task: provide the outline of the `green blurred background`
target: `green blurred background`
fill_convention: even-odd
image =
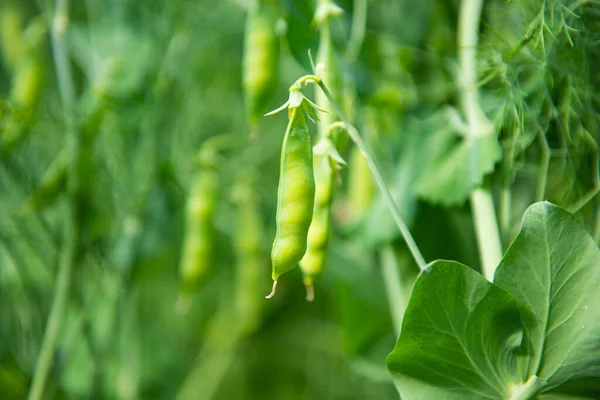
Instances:
[[[51,44],[55,3],[42,0],[0,1],[3,64],[0,73],[0,399],[25,399],[30,387],[65,253],[73,256],[65,309],[43,399],[382,399],[398,397],[384,362],[396,339],[386,288],[387,270],[401,274],[405,301],[418,271],[368,177],[360,179],[349,148],[344,154],[350,165],[342,172],[334,209],[334,225],[326,272],[316,284],[316,300],[306,303],[301,274],[296,270],[282,277],[275,299],[264,300],[271,287],[269,252],[274,235],[280,148],[287,120],[284,113],[259,120],[256,139],[250,140],[242,83],[245,18],[251,1],[175,0],[88,0],[69,3],[65,43],[72,74],[74,102],[69,109],[60,93]],[[496,197],[504,246],[515,236],[524,209],[536,200],[548,199],[567,208],[598,187],[598,103],[599,6],[560,2],[491,0],[485,4],[479,58],[483,106],[493,122],[498,144],[482,148],[482,165],[468,166],[455,119],[458,102],[456,32],[459,1],[414,0],[336,1],[345,13],[331,23],[333,42],[342,68],[347,112],[375,152],[399,206],[427,260],[454,259],[478,269],[480,264],[467,195],[484,177]],[[216,251],[210,276],[194,297],[184,316],[174,310],[181,284],[178,267],[185,234],[186,202],[194,178],[203,172],[196,159],[206,140],[222,133],[234,138],[216,157],[219,180],[214,225]],[[311,70],[307,50],[317,53],[320,35],[312,23],[315,5],[309,0],[270,1],[276,13],[280,45],[278,84],[265,112],[285,102],[289,85]],[[238,221],[242,206],[234,192],[241,186],[258,200],[254,230],[262,248],[259,274],[248,285],[236,239],[243,235]],[[347,51],[358,5],[367,4],[365,38],[356,57]],[[593,197],[578,213],[598,242],[600,235],[600,203]],[[250,307],[254,310],[252,329],[238,330]],[[79,139],[77,161],[71,160],[73,131]],[[69,182],[72,176],[80,177],[75,191]],[[365,201],[356,200],[356,184]],[[467,181],[465,169],[477,177]],[[576,18],[558,4],[565,3]]]

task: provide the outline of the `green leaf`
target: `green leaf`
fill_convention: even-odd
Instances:
[[[440,113],[424,123],[426,126],[430,126],[434,134],[429,135],[426,146],[426,152],[424,156],[424,168],[416,184],[416,192],[422,198],[436,204],[451,205],[461,204],[466,200],[473,189],[482,183],[485,175],[493,171],[495,163],[501,159],[501,150],[495,135],[490,134],[478,136],[461,136],[457,133],[458,127],[452,125],[448,118]]]
[[[522,380],[513,373],[516,360],[515,349],[520,348],[523,332],[516,299],[503,289],[488,281],[480,274],[460,263],[448,261],[436,261],[427,267],[416,282],[404,319],[401,335],[394,350],[387,358],[388,367],[394,376],[395,382],[403,399],[492,399],[505,398],[513,386]]]
[[[494,282],[514,295],[522,306],[522,311],[525,334],[524,344],[529,357],[522,359],[519,366],[523,377],[535,374],[548,382],[547,391],[569,382],[587,380],[590,394],[596,387],[596,395],[600,386],[600,250],[575,217],[561,208],[546,202],[533,204],[526,212],[520,232],[508,250],[496,272]]]

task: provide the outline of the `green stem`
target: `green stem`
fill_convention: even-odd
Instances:
[[[492,195],[490,190],[485,188],[475,188],[471,194],[471,205],[473,214],[476,233],[482,266],[482,274],[490,281],[492,281],[497,266],[502,258],[502,249],[496,219]]]
[[[584,196],[576,203],[570,207],[569,206],[569,210],[571,213],[575,213],[579,211],[586,205],[597,195],[600,193],[600,183],[593,188]]]
[[[476,54],[478,43],[478,32],[483,5],[483,0],[463,0],[460,9],[458,33],[459,60],[460,64],[458,82],[461,93],[461,104],[469,126],[469,136],[474,137],[493,134],[492,125],[483,111],[480,104],[477,83]],[[471,195],[471,202],[483,273],[488,280],[492,280],[496,268],[502,257],[502,249],[499,230],[494,207],[493,199],[490,188],[475,188]]]
[[[550,162],[550,148],[543,132],[540,131],[538,134],[538,140],[540,144],[541,148],[540,171],[539,169],[538,185],[536,195],[536,201],[543,201],[545,197],[547,182],[548,173]]]
[[[385,245],[380,251],[382,273],[386,290],[389,306],[391,310],[391,316],[396,336],[400,336],[404,313],[407,306],[404,295],[397,263],[396,257],[392,248],[390,245]]]
[[[350,36],[346,52],[346,57],[351,64],[357,59],[365,36],[367,15],[367,0],[354,0],[353,10],[354,10],[352,21]]]
[[[426,263],[406,224],[401,216],[398,208],[394,201],[392,196],[375,159],[372,152],[368,148],[366,144],[354,126],[350,123],[338,104],[333,98],[331,94],[322,80],[316,79],[315,81],[322,90],[330,102],[333,109],[345,126],[349,136],[358,147],[366,160],[377,185],[389,210],[405,241],[413,257],[420,269],[425,269]]]
[[[75,125],[73,109],[75,98],[73,82],[68,56],[66,41],[66,35],[68,24],[68,0],[57,0],[52,28],[51,40],[59,90],[63,107],[69,152],[68,199],[68,213],[64,236],[63,248],[61,252],[54,295],[45,331],[35,369],[30,391],[28,396],[28,400],[39,400],[43,397],[44,387],[51,369],[68,298],[72,272],[76,253],[78,232],[77,209],[76,199],[78,183],[77,166],[79,155],[79,137]]]

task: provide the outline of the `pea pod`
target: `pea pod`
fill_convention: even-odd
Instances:
[[[185,234],[179,266],[181,282],[180,293],[176,306],[178,312],[185,313],[190,305],[190,298],[207,280],[211,274],[214,261],[215,233],[213,223],[219,187],[219,175],[216,165],[216,146],[222,138],[217,136],[207,142],[201,150],[199,164],[200,168],[195,174],[186,204]]]
[[[24,50],[23,29],[23,18],[21,12],[12,2],[4,5],[2,12],[0,14],[0,50],[2,54],[3,61],[7,69],[13,69],[21,57]]]
[[[304,283],[307,289],[307,300],[312,301],[314,297],[313,281],[321,275],[324,269],[326,261],[327,249],[329,243],[331,227],[331,214],[336,174],[340,167],[345,163],[337,151],[330,135],[330,129],[314,148],[315,199],[313,215],[307,238],[307,250],[299,264],[304,277]]]
[[[236,304],[237,312],[243,334],[253,333],[260,324],[264,304],[257,293],[263,292],[264,255],[262,246],[263,232],[263,222],[261,214],[259,200],[254,190],[252,176],[243,171],[239,184],[236,187],[233,195],[236,206],[236,225],[235,246],[237,258]]]
[[[276,22],[274,10],[267,4],[260,4],[249,10],[246,23],[243,68],[243,85],[247,117],[252,134],[256,134],[256,129],[259,119],[264,112],[266,106],[276,90],[279,77],[279,41],[275,28]]]
[[[296,267],[307,249],[307,236],[313,212],[315,189],[312,160],[312,142],[305,113],[306,107],[297,107],[289,108],[290,117],[283,143],[281,157],[276,222],[277,228],[272,250],[272,268],[273,290],[267,298],[271,298],[274,294],[277,282],[280,276]]]
[[[185,238],[179,267],[181,276],[181,292],[188,295],[194,293],[204,282],[212,266],[214,241],[213,222],[219,178],[216,170],[208,169],[199,171],[194,180],[187,202],[186,209]]]

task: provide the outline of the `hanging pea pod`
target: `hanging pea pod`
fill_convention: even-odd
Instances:
[[[24,27],[23,17],[19,9],[18,9],[13,2],[3,5],[3,9],[0,15],[0,51],[1,51],[4,64],[8,70],[14,69],[24,50],[23,39],[23,25]]]
[[[181,280],[180,293],[175,309],[180,313],[186,312],[191,302],[191,296],[205,284],[212,272],[214,261],[215,235],[213,223],[217,201],[220,177],[217,165],[218,150],[229,145],[229,136],[222,135],[211,138],[203,145],[198,157],[199,169],[194,176],[191,189],[189,193],[186,205],[185,236],[179,266]]]
[[[279,39],[276,32],[276,12],[268,2],[259,2],[249,10],[246,23],[243,65],[243,86],[247,116],[252,135],[256,135],[258,121],[264,112],[267,105],[276,90],[279,77]]]
[[[304,277],[304,281],[307,291],[307,300],[312,301],[314,297],[313,281],[321,275],[324,270],[331,229],[331,211],[337,171],[346,163],[339,154],[332,139],[332,130],[336,129],[341,123],[335,123],[313,148],[314,155],[315,199],[313,214],[307,238],[307,250],[299,264]]]
[[[306,82],[301,78],[292,85],[289,90],[289,99],[282,106],[266,115],[272,115],[287,108],[289,120],[283,142],[281,155],[276,222],[277,227],[271,255],[273,287],[267,298],[272,298],[275,293],[278,279],[282,274],[294,269],[306,251],[308,230],[311,222],[314,203],[315,186],[312,162],[312,141],[309,130],[307,118],[317,122],[318,118],[315,109],[325,112],[302,94],[302,83]]]
[[[264,269],[265,261],[262,245],[263,233],[263,221],[258,197],[254,189],[252,173],[245,171],[241,173],[239,181],[234,190],[233,199],[236,205],[236,218],[237,222],[235,240],[235,247],[237,255],[236,307],[242,334],[246,335],[254,332],[260,324],[264,305],[260,295],[265,290],[264,283]]]
[[[290,120],[285,134],[281,156],[277,211],[276,219],[277,223],[277,229],[272,251],[272,278],[274,282],[273,290],[269,297],[274,295],[276,284],[280,276],[296,267],[306,250],[307,242],[307,235],[310,224],[314,202],[315,187],[312,164],[312,147],[311,138],[306,117],[302,109],[294,108],[291,112]]]
[[[42,17],[35,17],[28,25],[26,29],[22,32],[23,49],[18,53],[19,57],[11,62],[14,63],[14,67],[11,85],[10,99],[18,106],[31,111],[37,106],[41,95],[44,81],[44,62],[42,57],[44,40],[47,34],[47,25],[46,20]]]

